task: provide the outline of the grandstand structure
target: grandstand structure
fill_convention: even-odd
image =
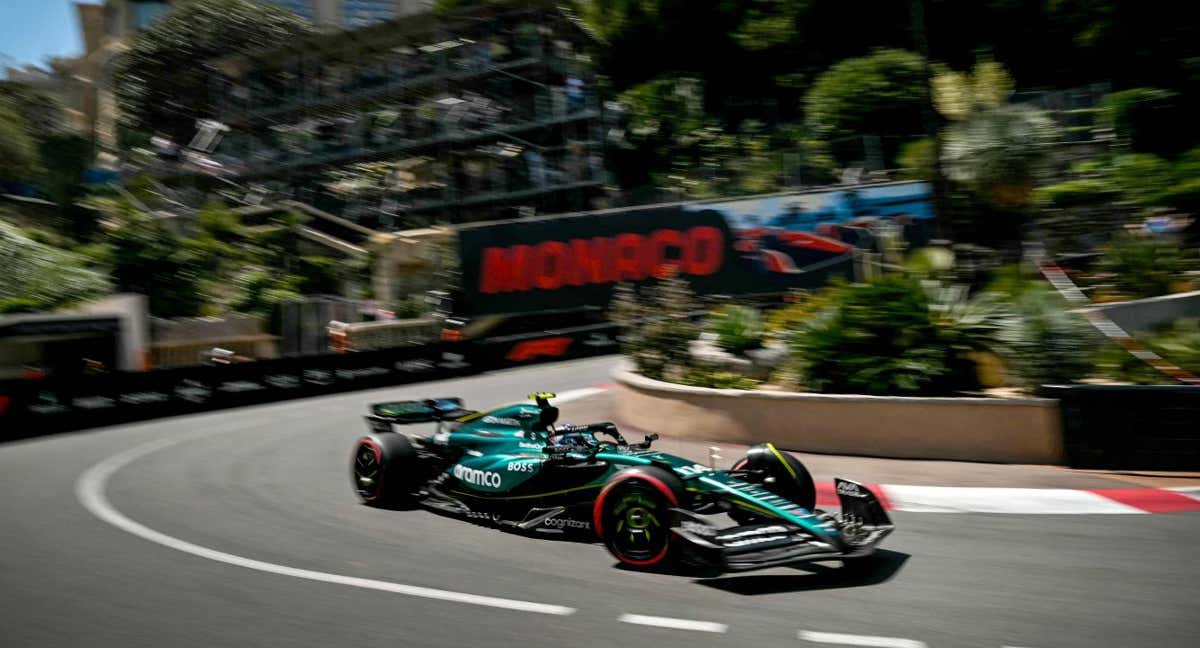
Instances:
[[[188,176],[219,176],[223,181],[303,203],[378,232],[594,208],[605,184],[603,114],[584,47],[586,34],[553,4],[524,2],[517,6],[490,6],[448,16],[427,12],[350,31],[316,34],[277,48],[211,61],[222,136],[206,155],[204,169],[192,168]]]

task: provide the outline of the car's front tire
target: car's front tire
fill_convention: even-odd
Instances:
[[[816,491],[814,481],[802,462],[791,454],[780,451],[771,444],[760,444],[750,448],[744,458],[734,464],[733,470],[747,470],[754,476],[744,478],[748,481],[759,483],[767,490],[812,512],[816,507]],[[729,513],[737,522],[746,523],[757,521],[761,518],[750,512],[734,509]]]
[[[651,465],[624,470],[612,476],[596,499],[593,512],[593,527],[612,555],[623,564],[642,569],[668,569],[676,563],[679,546],[679,540],[671,530],[671,509],[680,507],[685,500],[685,489],[677,476],[666,470]]]
[[[412,503],[415,491],[419,485],[420,474],[417,455],[408,439],[400,434],[370,434],[357,440],[351,462],[351,473],[353,486],[361,501],[371,506],[392,507],[408,505]]]

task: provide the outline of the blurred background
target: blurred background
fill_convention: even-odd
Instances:
[[[1200,368],[1196,214],[1200,207],[1200,61],[1197,26],[1176,3],[1058,1],[837,3],[790,0],[501,2],[390,0],[108,0],[104,2],[8,2],[2,11],[4,76],[0,89],[0,246],[8,279],[0,288],[0,378],[22,378],[170,368],[528,334],[625,320],[625,343],[649,372],[702,383],[768,384],[792,389],[912,394],[1037,390],[1042,384],[1082,382],[1187,383]],[[639,327],[666,312],[622,314],[613,289],[648,290],[677,273],[690,335],[717,355],[638,355]],[[724,264],[708,275],[689,273],[688,225],[705,220],[720,230]],[[854,364],[896,361],[893,373],[854,375]],[[887,303],[912,321],[878,313],[856,323],[855,303],[870,312]],[[733,371],[754,350],[766,368]],[[617,264],[585,279],[587,262]],[[858,327],[887,344],[863,345]],[[662,227],[684,235],[651,238]]]
[[[880,646],[1195,646],[1200,452],[1200,28],[1186,2],[1150,0],[0,0],[0,646],[93,645],[671,645],[826,644]],[[836,506],[834,476],[862,480],[894,514],[897,528],[874,570],[784,569],[714,579],[617,569],[598,546],[522,538],[435,515],[360,506],[345,477],[367,403],[454,396],[481,410],[543,390],[560,392],[564,422],[614,421],[628,438],[662,434],[659,448],[710,468],[727,467],[754,442],[801,454],[818,485],[818,507]]]

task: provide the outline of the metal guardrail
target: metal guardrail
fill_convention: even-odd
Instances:
[[[613,353],[617,350],[616,326],[604,324],[511,337],[452,343],[438,342],[364,352],[302,356],[250,362],[165,369],[142,372],[113,372],[90,375],[62,375],[33,380],[0,380],[0,441],[56,432],[346,391],[449,378],[500,368]]]

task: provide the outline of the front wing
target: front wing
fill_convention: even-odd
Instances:
[[[822,522],[818,525],[829,533],[815,532],[787,522],[776,520],[719,529],[702,516],[680,509],[675,510],[673,531],[683,542],[683,558],[686,562],[727,572],[747,571],[789,564],[826,560],[858,558],[872,554],[883,539],[892,532],[894,526],[876,497],[865,487],[854,482],[838,479],[836,485],[842,511],[836,516],[818,512]]]

